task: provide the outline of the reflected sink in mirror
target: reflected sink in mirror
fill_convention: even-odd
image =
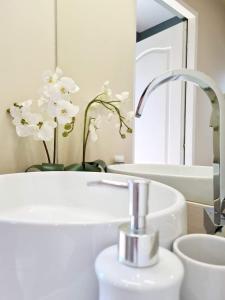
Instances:
[[[189,201],[200,203],[206,205],[213,205],[213,168],[206,166],[191,166],[177,165],[155,164],[117,164],[108,166],[108,171],[114,173],[123,174],[142,177],[154,180],[168,185],[180,191],[185,197]]]
[[[0,175],[0,235],[4,237],[4,243],[0,243],[0,283],[1,299],[31,300],[69,300],[76,299],[79,294],[79,300],[98,300],[97,280],[94,271],[94,260],[101,250],[117,242],[117,231],[118,225],[128,220],[128,191],[123,189],[113,189],[105,186],[87,187],[87,182],[97,180],[106,179],[124,181],[131,177],[123,175],[98,173],[72,172],[37,172],[28,174]],[[183,195],[171,187],[152,181],[149,200],[150,212],[148,220],[152,226],[160,231],[160,245],[170,248],[173,241],[179,236],[186,233],[186,204]]]

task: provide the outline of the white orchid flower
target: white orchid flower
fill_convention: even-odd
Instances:
[[[19,107],[14,105],[10,107],[9,112],[10,110],[10,114],[14,120],[15,119],[16,119],[21,117],[23,112],[22,113],[22,109]]]
[[[13,119],[13,123],[16,127],[16,131],[18,136],[23,137],[32,136],[35,132],[37,124],[43,121],[42,115],[28,112],[24,112],[20,117],[17,117]]]
[[[14,104],[14,105],[10,107],[10,115],[11,115],[13,119],[12,123],[16,126],[16,131],[18,135],[18,136],[25,137],[30,136],[32,135],[34,131],[34,127],[38,122],[42,121],[42,116],[39,114],[35,114],[30,112],[30,108],[32,104],[32,100],[28,100],[26,101],[18,104]]]
[[[36,130],[34,135],[34,139],[36,140],[49,141],[53,139],[54,135],[54,130],[57,126],[57,123],[53,121],[43,121],[45,122],[41,122],[36,126]]]
[[[97,131],[90,131],[90,137],[92,142],[96,142],[98,140],[98,136],[96,132]]]
[[[109,86],[110,82],[109,81],[105,81],[107,82],[104,82],[103,87],[103,91],[107,98],[110,100],[112,96],[112,91],[110,87]]]
[[[31,106],[33,102],[30,98],[29,100],[27,100],[21,103],[21,105],[24,107],[22,108],[26,110],[30,109]]]
[[[16,126],[23,124],[21,125],[34,125],[41,121],[42,121],[42,116],[39,114],[32,113],[29,111],[23,111],[21,108],[20,111],[17,116],[14,117],[12,123]]]
[[[19,120],[20,119],[16,119],[15,126],[16,124],[16,131],[18,135],[18,136],[23,137],[34,136],[32,137],[36,140],[49,141],[54,137],[54,128],[57,126],[56,122],[52,121],[43,121],[43,117],[39,114],[31,113],[25,113],[27,114],[23,114],[23,118]]]
[[[10,110],[10,116],[11,114],[12,118],[17,118],[21,116],[24,112],[28,112],[29,111],[32,104],[32,100],[27,100],[27,101],[20,103],[16,103],[10,107],[9,112]]]
[[[93,142],[96,142],[98,138],[98,136],[96,132],[100,127],[101,125],[102,119],[100,115],[99,115],[95,118],[91,118],[89,126],[89,131],[90,137]]]
[[[114,115],[111,111],[110,113],[108,113],[107,117],[107,121],[111,121],[113,119]]]
[[[42,112],[44,112],[48,110],[48,108],[49,100],[42,96],[42,97],[39,98],[37,102],[38,106],[39,107],[40,107]]]
[[[69,101],[71,99],[67,99],[70,94],[76,93],[79,89],[78,85],[76,84],[72,78],[62,76],[63,74],[62,70],[58,68],[57,67],[55,72],[49,71],[44,72],[43,77],[43,81],[46,83],[40,91],[41,97],[49,101],[51,101],[68,100]],[[39,106],[43,106],[41,102],[40,100],[39,105]]]
[[[125,91],[120,94],[116,94],[116,96],[115,97],[120,101],[123,103],[129,98],[129,92]]]
[[[134,119],[135,115],[135,112],[134,111],[131,111],[127,112],[126,116],[126,120],[129,122],[130,122]]]
[[[63,100],[61,99],[66,100],[66,96],[68,98],[69,95],[77,92],[79,89],[78,85],[70,78],[68,77],[63,77],[55,83],[53,84],[48,84],[43,87],[41,91],[41,98],[45,98],[47,100],[52,101]]]
[[[56,84],[46,85],[43,88],[41,92],[41,99],[46,99],[48,101],[54,101],[61,100],[62,98],[62,92],[60,91],[60,87],[57,82]]]
[[[64,125],[68,123],[71,123],[72,119],[79,111],[79,107],[65,100],[61,100],[55,103],[55,107],[52,107],[52,112],[54,117],[55,116],[57,119],[58,123]]]
[[[44,72],[42,77],[44,82],[48,84],[53,84],[55,83],[62,77],[63,73],[61,69],[57,67],[55,71],[55,72],[50,71],[52,70],[48,70]]]
[[[25,120],[27,121],[29,125],[33,126],[37,126],[35,125],[43,121],[43,118],[41,114],[37,113],[24,113],[23,115]]]
[[[70,93],[71,94],[78,92],[80,88],[79,87],[74,81],[72,78],[67,77],[63,77],[58,81],[58,85],[57,83],[59,89],[62,94]]]
[[[38,106],[41,108],[42,112],[47,112],[49,116],[54,118],[55,117],[56,117],[58,112],[57,109],[57,103],[62,99],[58,100],[49,100],[44,97],[40,97],[42,98],[39,98],[38,102]]]
[[[16,126],[16,131],[17,135],[21,137],[25,137],[32,136],[34,132],[33,128],[30,126],[25,124],[23,125],[24,124],[20,124]]]
[[[44,85],[41,90],[40,97],[37,102],[39,108],[41,108],[41,112],[47,113],[52,118],[56,118],[56,121],[44,120],[41,114],[31,112],[30,109],[32,104],[32,100],[28,100],[24,102],[12,105],[7,111],[11,116],[13,124],[15,125],[17,134],[22,137],[32,136],[35,140],[50,141],[54,136],[54,130],[57,126],[57,122],[63,125],[74,122],[74,117],[79,111],[79,107],[71,103],[70,95],[76,92],[80,89],[71,78],[63,76],[63,72],[60,68],[56,68],[55,72],[49,71],[44,72],[43,77]],[[72,124],[70,129],[69,134],[73,129]]]

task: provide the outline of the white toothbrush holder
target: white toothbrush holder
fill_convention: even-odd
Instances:
[[[178,238],[174,243],[173,250],[183,263],[185,273],[181,291],[181,300],[225,300],[225,289],[224,291],[225,283],[225,238],[221,237],[204,234],[191,234]]]

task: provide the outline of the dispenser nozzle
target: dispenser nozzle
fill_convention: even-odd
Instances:
[[[159,239],[157,231],[152,231],[147,228],[146,219],[148,212],[149,193],[149,189],[150,181],[142,179],[136,179],[132,180],[128,180],[128,182],[121,182],[108,180],[104,180],[89,182],[88,183],[89,186],[96,185],[106,185],[115,187],[120,188],[128,188],[130,201],[129,202],[129,207],[130,223],[123,224],[119,228],[119,239],[118,260],[122,263],[134,267],[147,267],[152,265],[158,262],[158,257]]]

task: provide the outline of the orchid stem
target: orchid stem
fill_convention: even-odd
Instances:
[[[47,157],[48,161],[48,163],[51,163],[49,152],[47,146],[46,142],[44,140],[43,143]]]
[[[97,95],[92,101],[91,100],[88,104],[85,110],[84,119],[83,138],[83,144],[82,163],[83,169],[85,170],[86,151],[89,135],[90,132],[89,131],[90,119],[88,124],[87,125],[88,117],[88,113],[89,109],[93,103],[97,103],[101,105],[106,109],[114,113],[115,112],[118,116],[120,124],[119,133],[121,136],[121,137],[125,136],[121,131],[123,126],[124,126],[129,130],[130,130],[129,126],[125,123],[124,118],[121,114],[121,113],[118,107],[116,107],[115,103],[119,103],[121,102],[117,100],[111,101],[106,101],[98,98],[104,94],[104,93]]]
[[[82,163],[83,169],[85,169],[85,165],[86,153],[87,137],[86,139],[86,131],[87,123],[86,125],[87,120],[87,116],[89,107],[90,107],[90,103],[89,103],[85,110],[84,121],[83,136],[83,146],[82,159]]]
[[[57,163],[56,162],[57,148],[57,126],[54,130],[54,142],[53,157],[53,164]],[[54,121],[57,122],[57,121],[55,117]]]
[[[85,110],[84,119],[83,136],[83,143],[82,160],[82,165],[84,170],[85,168],[86,153],[86,149],[89,133],[89,129],[87,133],[86,131],[87,127],[87,123],[88,111],[91,105],[96,102],[96,100],[101,94],[98,95],[98,96],[93,99],[93,100],[89,102]]]

